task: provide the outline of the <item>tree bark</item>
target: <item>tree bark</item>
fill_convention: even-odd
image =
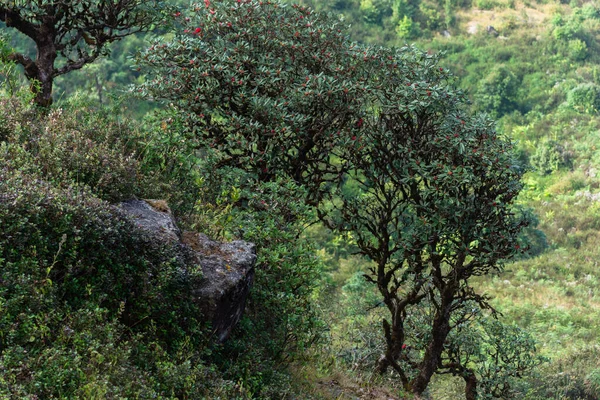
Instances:
[[[393,315],[392,324],[390,325],[385,319],[383,324],[387,345],[385,354],[378,360],[377,373],[384,374],[391,365],[401,376],[403,382],[406,386],[406,379],[403,373],[397,370],[397,362],[401,355],[403,349],[402,346],[404,342],[404,330],[403,319],[398,315]]]
[[[39,87],[34,87],[35,102],[38,106],[47,107],[51,105],[53,101],[52,96],[52,92],[55,69],[54,65],[57,55],[56,48],[54,42],[54,35],[50,32],[41,32],[41,33],[36,41],[37,53],[35,63],[37,67],[37,76],[32,77],[39,82]]]
[[[466,400],[476,400],[477,398],[477,378],[475,374],[471,371],[468,371],[467,375],[463,376],[464,379],[466,384],[465,389],[465,395]]]
[[[426,350],[422,361],[419,366],[419,374],[415,377],[410,386],[413,393],[419,395],[425,391],[433,375],[438,368],[444,348],[445,341],[451,329],[450,324],[450,319],[452,303],[454,296],[454,286],[450,285],[445,288],[439,310],[437,311],[432,328],[432,338]]]

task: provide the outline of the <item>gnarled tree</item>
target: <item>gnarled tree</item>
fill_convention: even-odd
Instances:
[[[53,82],[56,77],[81,68],[107,52],[107,45],[126,36],[149,28],[163,18],[158,11],[163,9],[163,1],[121,0],[0,0],[0,20],[8,27],[16,29],[34,42],[36,51],[36,58],[31,58],[28,54],[15,51],[8,55],[9,59],[21,65],[28,80],[37,82],[32,84],[32,90],[36,93],[35,102],[41,106],[49,106],[52,102],[52,94]]]
[[[512,143],[495,132],[493,121],[484,116],[468,114],[463,94],[452,86],[452,76],[438,64],[439,58],[409,47],[397,50],[375,49],[367,54],[371,88],[360,125],[354,126],[354,146],[347,146],[341,158],[348,166],[349,173],[339,183],[337,193],[329,203],[322,203],[321,214],[333,229],[351,232],[362,254],[375,263],[365,277],[377,286],[390,317],[382,322],[387,348],[378,363],[379,371],[384,372],[391,367],[398,373],[406,390],[420,395],[425,390],[433,374],[447,369],[464,377],[473,394],[478,383],[469,366],[443,362],[448,358],[449,334],[473,317],[471,310],[492,309],[485,295],[478,293],[471,283],[472,277],[502,272],[503,261],[520,251],[519,234],[529,222],[515,211],[514,201],[522,186],[520,179],[523,172],[513,161]],[[432,306],[426,331],[417,336],[410,327],[419,307],[426,303]]]

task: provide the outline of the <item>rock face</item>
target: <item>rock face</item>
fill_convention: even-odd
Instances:
[[[212,316],[212,327],[221,342],[227,339],[235,325],[242,317],[246,300],[253,282],[256,253],[255,245],[247,242],[235,241],[228,243],[223,243],[212,241],[204,234],[186,232],[183,236],[183,242],[193,249],[198,264],[202,266],[204,280],[194,293],[201,300],[201,305],[205,315]]]
[[[175,222],[170,210],[165,201],[155,200],[150,200],[146,201],[138,200],[129,200],[120,204],[121,209],[127,214],[132,217],[138,227],[150,233],[163,241],[179,241],[181,233]]]
[[[201,267],[203,279],[193,291],[194,301],[198,302],[206,320],[211,321],[214,335],[221,342],[225,341],[241,318],[243,314],[247,297],[252,285],[254,274],[254,266],[256,259],[256,250],[254,244],[241,241],[222,243],[210,240],[206,235],[190,232],[181,233],[168,207],[164,201],[151,200],[130,200],[120,204],[120,208],[135,221],[138,227],[161,241],[178,244],[182,253],[182,258],[194,263],[194,268]]]

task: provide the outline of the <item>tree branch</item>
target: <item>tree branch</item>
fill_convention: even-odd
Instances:
[[[30,38],[35,41],[38,39],[39,32],[38,31],[38,26],[22,18],[19,12],[5,6],[0,6],[0,21],[4,22],[7,27],[11,27],[16,29]]]
[[[29,79],[35,79],[38,75],[39,71],[37,66],[33,60],[29,57],[23,54],[14,52],[8,55],[8,59],[21,65],[24,67],[25,76]]]

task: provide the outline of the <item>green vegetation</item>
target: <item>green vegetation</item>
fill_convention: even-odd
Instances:
[[[79,1],[43,2],[27,0],[13,0],[0,2],[0,19],[7,27],[16,29],[34,43],[36,52],[34,60],[28,54],[17,51],[9,51],[4,57],[22,66],[27,79],[31,81],[32,91],[36,94],[35,103],[41,106],[49,106],[52,102],[53,83],[55,78],[81,68],[106,53],[108,44],[131,34],[147,29],[164,18],[159,11],[165,7],[164,3],[157,1]]]
[[[0,232],[0,398],[341,398],[371,394],[375,398],[410,398],[412,392],[430,398],[600,399],[598,248],[600,90],[599,51],[600,5],[594,2],[484,0],[346,0],[301,2],[333,15],[317,14],[305,7],[265,2],[207,0],[194,5],[174,0],[152,17],[157,25],[137,24],[152,29],[152,42],[126,29],[108,59],[102,29],[69,31],[73,51],[64,55],[58,69],[74,65],[76,54],[100,59],[56,80],[53,106],[41,86],[23,80],[16,53],[33,60],[31,42],[13,29],[3,29],[0,46]],[[178,274],[186,260],[176,259],[173,248],[150,240],[111,205],[133,197],[166,199],[183,227],[221,240],[242,239],[257,243],[259,252],[255,283],[243,320],[226,343],[216,345],[190,296],[199,271],[183,282]],[[16,6],[36,3],[0,1],[0,11]],[[94,32],[95,45],[84,40]],[[136,66],[128,59],[138,52]]]

